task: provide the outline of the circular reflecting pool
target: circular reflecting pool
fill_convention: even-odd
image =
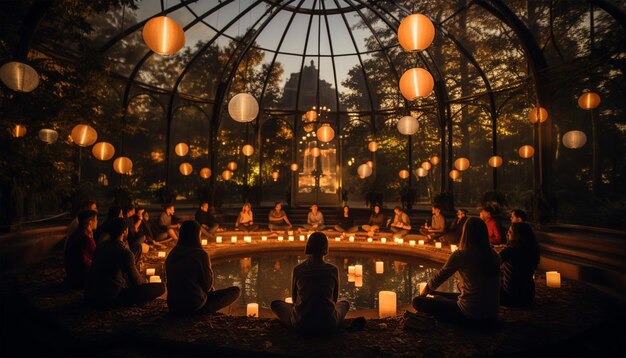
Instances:
[[[417,258],[393,256],[384,254],[346,253],[334,252],[325,259],[339,268],[340,290],[339,298],[349,300],[352,310],[378,308],[378,292],[384,290],[396,292],[398,306],[409,304],[414,296],[418,294],[420,283],[427,282],[442,265],[434,262],[421,260]],[[238,303],[245,304],[255,302],[268,309],[273,300],[291,297],[291,275],[294,267],[306,259],[306,255],[299,255],[293,252],[284,253],[267,253],[232,257],[212,262],[216,288],[231,286],[241,287],[242,293]],[[456,292],[457,280],[453,277],[440,287],[438,291]],[[350,266],[362,265],[362,276],[349,275]],[[377,261],[379,269],[382,265],[382,273],[377,273]]]

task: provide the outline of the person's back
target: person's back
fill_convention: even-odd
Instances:
[[[311,259],[307,259],[293,269],[293,279],[294,289],[297,290],[297,295],[294,301],[294,327],[298,329],[317,331],[336,328],[337,323],[337,319],[335,307],[336,295],[338,288],[338,270],[334,265],[324,262],[315,262]]]
[[[167,258],[165,264],[167,276],[167,287],[168,295],[167,300],[170,311],[177,313],[192,313],[202,308],[205,304],[207,300],[207,293],[211,287],[212,283],[212,277],[209,258],[208,254],[201,248],[181,246],[177,245],[170,253]]]
[[[502,261],[501,266],[502,282],[500,301],[502,305],[509,306],[526,306],[530,305],[534,302],[535,290],[535,284],[533,276],[535,270],[540,260],[540,249],[531,227],[526,223],[518,222],[511,225],[512,230],[511,241],[500,253]]]
[[[468,318],[477,320],[495,318],[498,314],[500,282],[500,275],[497,265],[487,269],[472,253],[462,250],[458,250],[459,261],[461,266],[458,271],[460,277],[459,288],[461,292],[458,303],[459,307]],[[497,255],[494,251],[493,256]]]

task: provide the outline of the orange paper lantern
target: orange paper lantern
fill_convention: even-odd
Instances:
[[[279,172],[277,171],[275,171],[271,173],[272,180],[276,182],[277,181],[279,177]]]
[[[430,170],[432,167],[431,163],[427,161],[425,161],[421,164],[421,168],[422,168],[426,170]]]
[[[105,142],[100,142],[95,144],[92,148],[92,153],[93,155],[96,159],[104,161],[109,160],[113,157],[115,153],[115,149],[113,145],[111,143]]]
[[[488,163],[490,167],[496,168],[500,167],[503,163],[503,161],[502,157],[496,155],[489,158]]]
[[[548,113],[546,109],[542,107],[536,107],[532,109],[531,110],[529,114],[529,122],[534,124],[538,122],[541,123],[545,122],[548,118]]]
[[[210,169],[211,168],[205,167],[201,169],[199,173],[200,175],[203,179],[207,179],[210,178],[211,174],[212,174]]]
[[[519,152],[520,157],[525,158],[529,158],[533,156],[534,154],[534,148],[530,145],[525,145],[521,147],[520,147],[518,152]]]
[[[398,39],[401,46],[407,51],[420,51],[424,50],[430,46],[434,39],[435,33],[435,28],[431,20],[427,17],[421,14],[413,14],[403,19],[398,29]]]
[[[370,141],[368,145],[368,150],[371,152],[376,152],[378,150],[378,146],[377,142],[373,141]]]
[[[88,125],[80,124],[82,125],[76,125],[72,130],[70,135],[74,143],[82,147],[91,146],[96,142],[97,138],[97,133],[95,129]]]
[[[470,165],[470,161],[466,158],[459,158],[455,160],[454,165],[455,168],[460,171],[464,171],[468,169]]]
[[[179,165],[179,170],[182,175],[186,176],[190,175],[193,171],[193,168],[191,164],[189,163],[183,163]]]
[[[290,168],[292,172],[294,172],[298,171],[299,166],[298,165],[297,163],[292,163],[294,164],[291,164]]]
[[[229,170],[224,170],[221,175],[224,180],[230,180],[232,178],[233,174],[233,172]]]
[[[11,135],[16,138],[22,137],[26,135],[27,131],[26,127],[22,126],[24,125],[16,124],[11,129]]]
[[[457,180],[461,175],[460,171],[454,169],[450,171],[449,175],[452,180]]]
[[[319,148],[315,147],[313,148],[311,148],[311,152],[310,152],[313,157],[319,157],[321,154],[321,150]]]
[[[402,179],[407,179],[409,176],[410,175],[408,170],[403,170],[405,169],[401,170],[400,169],[398,176]]]
[[[593,92],[586,92],[581,95],[578,100],[578,105],[583,109],[587,110],[591,110],[596,108],[600,105],[601,101],[601,99],[599,95]]]
[[[372,162],[374,161],[369,160],[365,163],[371,168],[373,168],[374,163]]]
[[[242,147],[242,153],[243,155],[248,157],[252,156],[254,152],[254,147],[251,145],[247,144]]]
[[[420,68],[413,68],[406,71],[402,76],[399,83],[400,90],[402,94],[407,100],[411,101],[420,97],[428,97],[433,90],[434,86],[434,80],[431,74],[427,70]]]
[[[234,172],[237,168],[237,163],[233,161],[232,161],[227,164],[227,167],[229,170]]]
[[[438,165],[440,161],[440,158],[439,157],[435,155],[430,158],[430,162],[434,165]]]
[[[181,142],[182,143],[178,143],[175,147],[175,154],[181,157],[182,157],[188,154],[189,150],[189,146],[185,143]]]
[[[154,52],[161,55],[170,55],[174,54],[184,47],[185,43],[185,34],[183,29],[177,22],[170,18],[165,16],[159,16],[151,19],[143,26],[143,39],[147,46]]]
[[[328,142],[332,141],[335,135],[335,133],[332,127],[328,123],[324,123],[317,131],[317,138],[322,142]]]
[[[316,111],[312,110],[309,111],[305,113],[305,118],[308,122],[312,122],[316,121],[318,117],[318,113]]]
[[[113,167],[115,171],[119,174],[129,174],[132,170],[133,164],[131,160],[127,157],[117,157],[113,163]]]
[[[372,169],[369,165],[365,164],[361,164],[357,169],[357,173],[359,177],[359,178],[363,179],[369,177],[372,173]]]

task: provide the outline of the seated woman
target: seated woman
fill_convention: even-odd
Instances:
[[[362,229],[368,232],[368,236],[373,237],[377,231],[378,232],[383,225],[384,220],[384,216],[381,212],[381,208],[378,204],[374,204],[372,212],[370,216],[367,224],[362,226]]]
[[[258,225],[254,225],[253,218],[253,213],[251,210],[251,203],[245,203],[242,208],[238,216],[237,220],[235,224],[235,229],[238,230],[247,231],[245,232],[255,231],[258,229]]]
[[[118,206],[113,206],[108,209],[107,216],[104,222],[98,226],[98,227],[94,232],[94,239],[97,245],[104,241],[108,240],[109,236],[108,233],[110,229],[111,222],[116,218],[123,218],[123,213],[122,208]]]
[[[324,261],[324,256],[328,254],[328,240],[325,234],[319,232],[315,232],[309,236],[304,254],[309,255],[307,259],[294,268],[292,278],[292,294],[293,304],[287,303],[281,300],[271,302],[271,309],[284,324],[302,332],[314,334],[323,334],[333,331],[340,325],[349,309],[349,303],[343,300],[338,302],[339,286],[338,267]]]
[[[201,247],[200,232],[200,225],[194,221],[184,221],[181,227],[179,239],[175,247],[169,254],[165,263],[168,296],[167,300],[169,309],[172,313],[183,314],[196,314],[213,313],[224,307],[228,306],[240,296],[240,289],[236,287],[215,290],[213,286],[214,278],[208,253]]]
[[[411,229],[410,220],[407,214],[403,211],[401,207],[397,206],[394,209],[394,215],[393,219],[388,219],[388,224],[390,224],[390,229],[393,233],[394,237],[398,237],[402,238],[409,233]]]
[[[310,211],[307,216],[307,223],[303,225],[304,230],[316,231],[320,231],[325,228],[324,221],[324,216],[319,210],[317,205],[313,204],[310,208]]]
[[[348,233],[354,233],[358,231],[358,226],[354,226],[354,219],[350,213],[349,208],[346,204],[342,210],[339,214],[337,218],[337,225],[334,226],[334,229],[342,234],[342,236]]]
[[[535,292],[535,285],[533,274],[539,263],[540,257],[540,249],[532,228],[528,223],[522,222],[516,222],[511,225],[511,231],[510,240],[505,248],[500,252],[502,281],[501,281],[500,304],[504,306],[529,306],[533,304]]]
[[[268,226],[270,231],[274,231],[287,230],[293,228],[284,210],[282,210],[282,206],[281,202],[276,202],[274,209],[270,210],[268,218],[269,220],[269,224]]]
[[[64,256],[66,275],[66,284],[72,288],[83,288],[85,283],[87,273],[92,266],[93,256],[96,245],[93,232],[96,228],[98,223],[97,216],[97,212],[93,210],[83,210],[78,215],[78,226],[69,237],[65,249]]]
[[[126,222],[123,218],[112,219],[109,231],[110,239],[98,245],[93,258],[93,264],[86,285],[85,298],[97,307],[117,307],[140,303],[152,300],[160,296],[166,291],[163,283],[145,283],[134,262],[134,256],[127,246],[126,240],[128,233],[128,228]]]
[[[431,314],[440,319],[455,322],[482,322],[497,319],[498,312],[500,289],[500,260],[489,244],[487,226],[483,221],[477,218],[469,218],[464,227],[463,233],[458,250],[452,253],[445,264],[420,292],[419,296],[414,298],[412,304],[417,311]],[[458,270],[460,295],[456,293],[441,293],[434,291]],[[433,298],[426,297],[429,293],[437,297]]]

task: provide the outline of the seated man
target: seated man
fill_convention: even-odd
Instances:
[[[342,322],[349,308],[349,303],[343,300],[338,302],[339,286],[338,267],[324,261],[324,256],[328,254],[328,240],[325,234],[315,231],[308,239],[305,252],[309,257],[303,262],[294,268],[292,278],[292,294],[293,304],[287,303],[281,300],[271,302],[271,309],[283,323],[300,331],[313,334],[322,334],[334,331]]]
[[[142,234],[140,230],[141,222],[143,214],[143,209],[135,209],[135,207],[131,205],[132,206],[127,206],[124,210],[124,217],[129,231],[128,235],[127,240],[129,247],[135,258],[136,265],[139,267],[139,264],[142,253],[142,244],[145,240],[145,235]]]
[[[324,217],[322,213],[318,209],[318,205],[314,204],[309,208],[311,209],[307,217],[307,223],[303,227],[305,230],[320,231],[325,228],[324,221]]]
[[[66,273],[66,282],[70,288],[83,288],[87,274],[92,266],[93,259],[93,255],[96,245],[93,235],[98,223],[97,212],[92,210],[83,210],[78,215],[78,225],[68,239],[64,254],[64,261]]]
[[[508,230],[506,234],[506,240],[507,244],[510,241],[512,233],[512,227],[514,223],[518,223],[527,221],[527,216],[526,212],[520,209],[513,209],[510,214],[510,219],[511,225]]]
[[[203,201],[200,206],[195,215],[195,219],[201,226],[201,233],[203,237],[213,237],[218,230],[219,226],[215,217],[209,210],[209,202]]]
[[[462,233],[463,226],[467,219],[467,215],[468,211],[465,209],[459,209],[457,212],[457,219],[452,222],[446,233],[443,237],[443,241],[447,244],[458,244]]]
[[[420,229],[420,233],[426,236],[431,240],[437,239],[442,236],[445,232],[446,223],[445,222],[445,218],[441,213],[441,208],[437,205],[433,205],[432,210],[431,226],[426,225]]]
[[[125,241],[128,234],[128,228],[124,219],[116,217],[111,223],[109,230],[110,239],[99,244],[96,249],[93,258],[93,264],[87,279],[85,295],[86,299],[96,306],[101,307],[112,307],[129,305],[149,301],[161,296],[165,291],[165,286],[161,283],[145,283],[137,270],[132,252],[127,247]]]
[[[397,206],[394,209],[394,215],[393,220],[391,219],[388,220],[388,225],[390,225],[390,230],[394,233],[394,237],[398,237],[401,238],[408,234],[411,228],[410,220],[407,214],[403,211],[401,207]]]
[[[161,242],[171,240],[178,240],[178,234],[177,232],[181,224],[172,224],[172,217],[175,212],[174,206],[173,204],[169,204],[164,206],[164,211],[160,215],[158,220],[158,224],[155,228],[156,233],[155,241]]]
[[[487,206],[482,209],[480,213],[480,217],[485,223],[488,229],[489,244],[493,245],[499,245],[507,243],[502,238],[500,226],[494,217],[495,211],[492,207]]]
[[[274,209],[270,210],[269,215],[269,224],[268,226],[270,231],[274,231],[287,230],[293,228],[284,210],[282,210],[282,206],[281,202],[276,202]]]

